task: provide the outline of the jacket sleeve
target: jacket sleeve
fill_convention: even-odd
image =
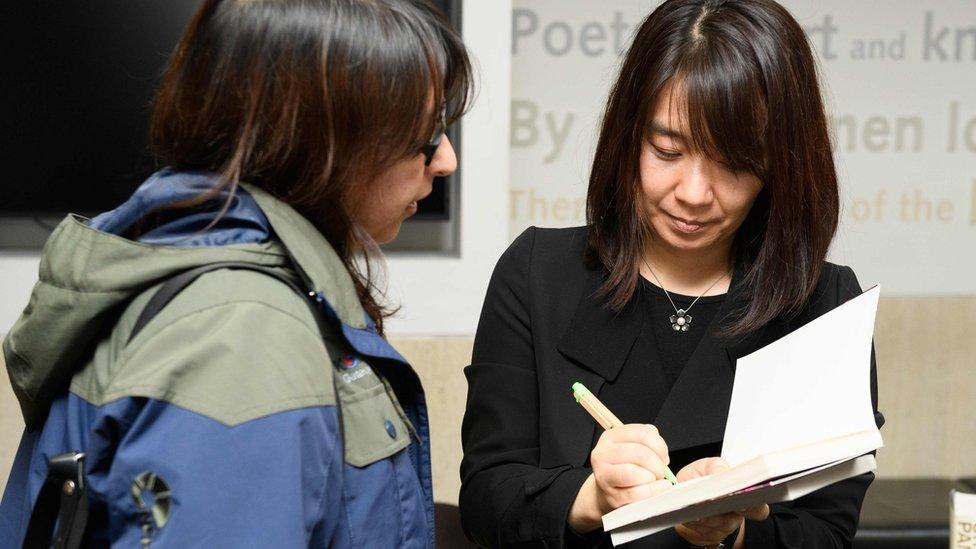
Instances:
[[[589,545],[585,539],[572,533],[566,523],[568,511],[579,489],[590,472],[587,468],[565,466],[549,470],[539,466],[539,400],[532,337],[528,284],[530,260],[535,230],[530,228],[516,240],[500,259],[492,276],[476,334],[472,364],[465,369],[468,385],[467,405],[462,427],[463,460],[461,466],[460,510],[464,530],[471,540],[484,547],[563,547],[577,543]]]
[[[818,549],[852,547],[858,524],[861,507],[867,488],[874,478],[874,473],[868,473],[824,488],[792,502],[770,505],[770,518],[761,522],[747,521],[746,530],[746,548],[767,548],[771,547],[797,549],[801,548]],[[848,267],[842,267],[839,275],[836,305],[840,304],[862,293],[854,272]],[[870,378],[871,397],[876,423],[879,428],[884,424],[884,417],[878,410],[878,396],[875,354],[872,348]]]
[[[181,319],[167,326],[132,355],[127,369],[141,371],[130,383],[115,381],[110,389],[127,394],[97,408],[90,437],[89,484],[95,500],[106,514],[108,544],[134,548],[147,538],[152,548],[203,547],[291,547],[328,546],[340,523],[343,460],[338,417],[332,401],[313,404],[307,379],[298,374],[315,368],[322,377],[332,375],[324,349],[312,352],[322,341],[298,320],[262,305],[228,306],[231,312],[209,308],[188,320]],[[255,367],[274,372],[280,383],[265,382],[263,389],[253,387]],[[140,390],[139,381],[147,382],[149,370],[167,375],[150,389]],[[261,337],[240,337],[259,332]],[[292,350],[285,343],[302,348]]]

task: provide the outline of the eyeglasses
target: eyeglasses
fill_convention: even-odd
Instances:
[[[441,107],[437,124],[429,142],[422,146],[421,151],[424,155],[425,159],[425,166],[429,166],[445,134],[446,128],[446,104]]]

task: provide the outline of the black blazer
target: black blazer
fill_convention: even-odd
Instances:
[[[606,533],[579,537],[566,526],[567,513],[590,469],[586,465],[597,425],[571,397],[570,385],[579,380],[596,393],[617,377],[641,330],[642,315],[637,299],[618,313],[609,310],[595,294],[604,277],[601,269],[587,269],[582,258],[587,230],[581,227],[569,229],[529,229],[516,239],[497,264],[488,289],[474,345],[472,364],[464,370],[469,384],[467,406],[462,428],[463,455],[460,507],[465,534],[478,544],[491,547],[533,547],[610,546]],[[760,330],[731,342],[707,333],[675,383],[654,422],[668,444],[670,453],[717,455],[724,432],[736,360],[861,293],[852,269],[827,263],[817,287],[803,311],[791,321],[774,321]],[[769,520],[749,523],[746,529],[747,547],[851,547],[864,492],[874,476],[870,474],[833,485],[791,503],[772,505]],[[636,542],[634,546],[688,548],[688,544],[671,530]],[[884,422],[877,410],[876,381],[872,353],[871,390],[878,426]]]

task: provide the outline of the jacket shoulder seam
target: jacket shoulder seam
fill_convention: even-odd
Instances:
[[[286,398],[241,409],[232,414],[228,414],[226,419],[219,419],[201,411],[201,409],[219,403],[205,399],[188,397],[176,391],[168,391],[153,385],[145,385],[135,384],[119,388],[105,395],[100,404],[91,403],[95,405],[104,405],[124,398],[141,397],[155,399],[184,409],[190,412],[225,425],[234,426],[277,413],[281,413],[309,407],[331,407],[336,405],[332,395],[317,394]]]

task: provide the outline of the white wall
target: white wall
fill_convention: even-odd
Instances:
[[[508,243],[508,179],[510,76],[510,40],[511,0],[465,0],[462,11],[464,38],[473,56],[478,76],[478,96],[471,111],[463,121],[460,157],[461,167],[461,252],[459,258],[431,258],[420,256],[391,257],[388,263],[390,297],[402,306],[400,314],[388,322],[391,335],[473,335],[488,279],[495,262]],[[6,333],[26,304],[37,273],[39,254],[0,252],[0,334]]]

